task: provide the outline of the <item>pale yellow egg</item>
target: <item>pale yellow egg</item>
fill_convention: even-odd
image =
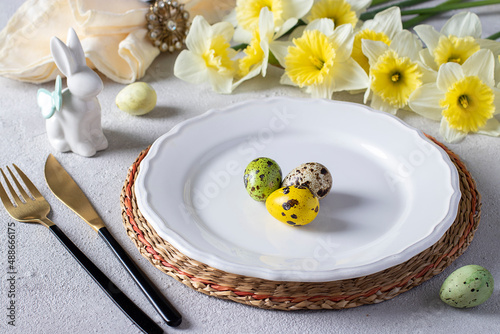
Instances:
[[[124,88],[117,94],[115,102],[119,109],[133,115],[137,116],[146,114],[152,110],[153,110],[156,105],[157,99],[157,95],[155,91],[152,86],[144,82],[136,82],[128,85]]]

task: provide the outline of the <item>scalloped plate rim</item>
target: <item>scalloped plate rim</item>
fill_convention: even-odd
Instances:
[[[407,124],[396,116],[356,103],[319,99],[283,97],[273,97],[257,100],[248,100],[240,102],[221,108],[213,108],[199,115],[181,122],[176,125],[169,131],[158,138],[151,146],[146,157],[142,160],[135,184],[135,189],[138,206],[144,216],[159,235],[185,255],[220,270],[235,274],[276,281],[295,281],[322,282],[349,279],[372,274],[404,262],[431,246],[440,239],[452,224],[458,211],[458,206],[461,196],[458,173],[448,154],[441,148],[428,139],[423,132]],[[291,270],[277,270],[265,268],[256,268],[231,262],[198,249],[173,230],[163,224],[162,219],[147,203],[147,191],[144,187],[144,179],[148,172],[150,162],[154,159],[159,152],[162,143],[170,138],[181,134],[184,129],[194,123],[202,122],[206,118],[219,114],[232,111],[250,104],[271,103],[277,101],[300,101],[309,100],[313,103],[329,103],[341,105],[351,105],[379,115],[385,117],[390,121],[396,121],[410,132],[417,135],[423,140],[431,144],[440,152],[441,156],[450,169],[451,175],[450,181],[454,192],[450,198],[450,204],[445,218],[434,226],[431,233],[423,239],[410,245],[402,251],[385,257],[376,262],[352,268],[344,268],[336,270],[315,271],[312,277],[304,278],[305,273],[310,276],[311,272]]]

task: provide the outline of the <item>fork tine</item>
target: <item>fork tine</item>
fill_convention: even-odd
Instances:
[[[37,199],[42,198],[42,196],[36,187],[31,181],[24,173],[21,169],[14,164],[13,165],[14,167],[26,186],[36,200]]]
[[[20,197],[26,202],[27,200],[31,200],[30,196],[27,194],[23,187],[20,183],[17,178],[13,173],[9,167],[7,165],[7,169],[11,176],[16,186],[21,194]]]
[[[0,167],[0,171],[9,190],[16,205],[18,206],[23,203],[21,202],[19,197],[12,186],[4,172]],[[10,198],[9,201],[10,203]],[[4,204],[5,206],[5,201]],[[8,197],[7,198],[8,200]]]
[[[2,202],[6,209],[14,207],[11,201],[2,184],[0,182],[0,198]],[[2,169],[0,168],[1,173],[4,175],[4,180],[5,178],[5,174],[4,174]]]

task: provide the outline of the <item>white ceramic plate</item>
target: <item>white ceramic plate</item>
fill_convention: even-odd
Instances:
[[[444,151],[432,143],[420,132],[406,125],[395,117],[358,104],[312,99],[271,98],[232,105],[222,110],[213,110],[178,125],[156,141],[143,161],[136,183],[136,195],[140,210],[159,235],[184,254],[215,268],[237,274],[275,280],[320,282],[359,277],[380,271],[405,261],[437,242],[456,218],[460,194],[457,170]],[[270,157],[279,163],[284,175],[304,162],[319,162],[325,165],[333,175],[334,183],[331,193],[320,202],[320,210],[316,219],[306,226],[292,227],[275,220],[267,211],[264,204],[253,200],[247,194],[243,184],[244,169],[251,160],[260,156]]]

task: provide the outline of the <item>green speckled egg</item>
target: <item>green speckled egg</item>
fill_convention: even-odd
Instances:
[[[494,289],[494,282],[493,277],[489,271],[482,267],[477,265],[468,265],[458,269],[449,275],[443,283],[440,292],[440,297],[442,301],[451,306],[459,308],[469,308],[477,306],[486,301],[491,295]]]
[[[251,161],[246,167],[244,175],[244,185],[249,195],[255,200],[264,202],[271,193],[280,188],[282,179],[282,171],[278,164],[272,159],[264,157],[260,157]]]

